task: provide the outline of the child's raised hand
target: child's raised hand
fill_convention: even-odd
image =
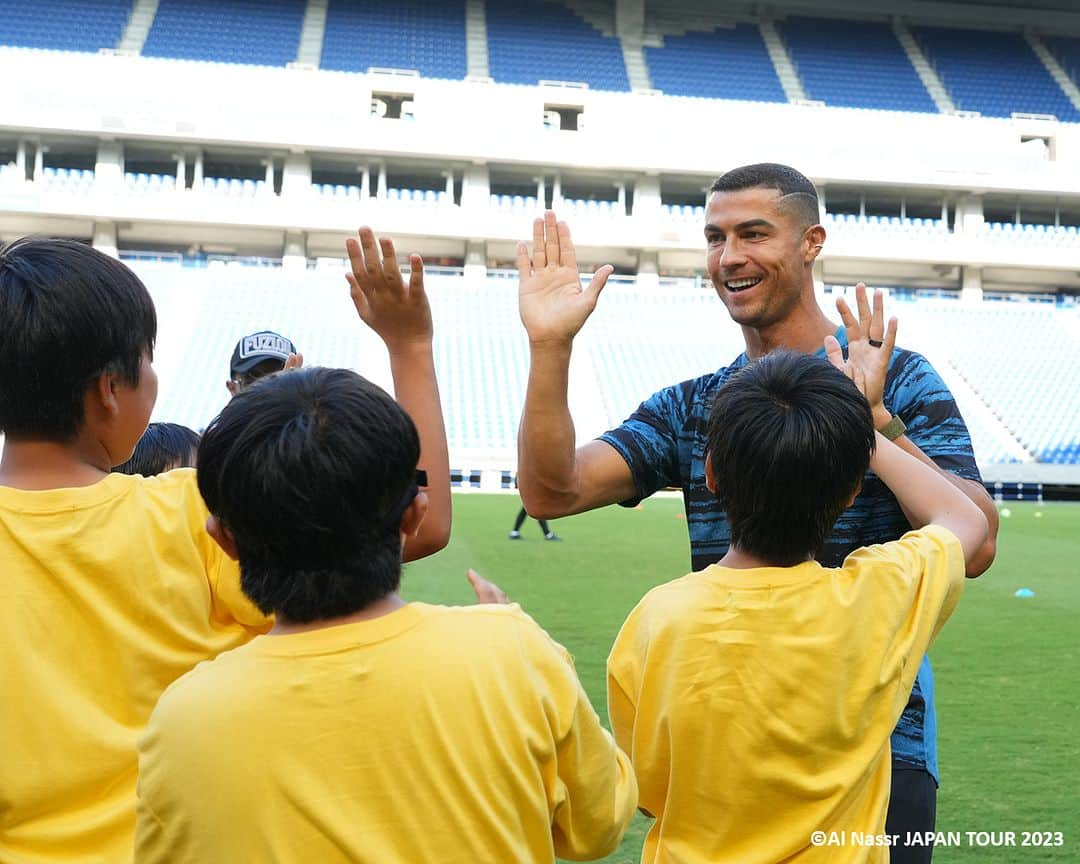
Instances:
[[[474,590],[479,604],[507,604],[511,602],[505,592],[495,584],[483,578],[474,570],[470,568],[467,572],[467,578]]]
[[[362,320],[380,336],[392,354],[416,345],[430,347],[433,334],[432,317],[423,282],[423,260],[417,253],[410,256],[410,278],[406,284],[399,269],[392,240],[387,237],[377,239],[371,228],[364,226],[359,229],[358,238],[349,238],[345,243],[352,270],[346,276],[353,302]]]

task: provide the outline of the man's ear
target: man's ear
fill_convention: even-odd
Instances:
[[[712,462],[711,453],[707,453],[705,461],[705,478],[706,486],[711,493],[715,495],[716,491],[717,485]]]
[[[429,503],[428,494],[421,489],[403,513],[400,525],[400,532],[405,537],[416,536],[427,514]]]
[[[226,381],[226,387],[231,397],[237,396],[238,390],[237,386],[233,380],[230,379]]]
[[[235,539],[228,527],[215,516],[211,515],[206,522],[206,528],[207,532],[226,554],[230,558],[234,560],[238,560],[238,551]]]
[[[811,227],[806,233],[805,237],[807,245],[806,254],[806,262],[811,263],[819,256],[826,240],[826,230],[822,225],[818,224]]]

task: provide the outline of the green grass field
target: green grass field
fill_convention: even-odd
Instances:
[[[935,851],[936,863],[1080,862],[1080,796],[1075,789],[1080,772],[1080,582],[1080,506],[1063,504],[1008,504],[1012,516],[1002,519],[997,562],[980,580],[969,582],[960,606],[932,650],[936,679],[942,785],[938,802],[939,831],[1014,831],[1019,844],[1023,830],[1063,832],[1065,846],[1058,848],[992,848],[964,845]],[[579,674],[599,714],[606,717],[604,663],[614,637],[625,616],[650,586],[682,575],[688,568],[689,552],[680,499],[651,499],[636,511],[613,507],[552,523],[565,542],[545,543],[535,522],[526,522],[523,541],[509,542],[506,536],[518,508],[517,498],[501,495],[455,495],[454,537],[450,547],[435,558],[408,566],[403,587],[407,598],[450,604],[474,601],[464,575],[470,565],[499,584],[574,655]],[[610,862],[637,862],[648,822],[639,816]],[[1022,586],[1035,591],[1035,598],[1017,599],[1013,593]]]

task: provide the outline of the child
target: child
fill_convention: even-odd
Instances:
[[[227,553],[240,561],[243,591],[276,622],[272,632],[191,671],[162,695],[140,744],[139,812],[135,861],[145,864],[185,861],[214,864],[245,860],[280,862],[552,862],[555,855],[587,860],[613,852],[636,807],[636,789],[628,761],[603,728],[578,680],[568,654],[516,606],[441,607],[403,601],[398,593],[402,543],[420,528],[428,503],[414,476],[419,450],[414,424],[391,398],[351,371],[314,368],[268,379],[237,395],[205,432],[198,454],[198,483],[212,515],[208,530]]]
[[[173,423],[150,423],[145,432],[137,444],[131,458],[122,464],[111,469],[114,473],[137,474],[146,477],[154,476],[177,468],[194,466],[199,437],[198,433],[182,425]]]
[[[889,737],[908,699],[920,659],[959,600],[966,563],[987,537],[987,520],[965,493],[874,431],[869,403],[856,385],[825,359],[779,351],[742,369],[720,390],[710,416],[705,475],[732,525],[732,545],[719,563],[650,591],[627,618],[607,661],[609,710],[617,742],[631,755],[641,792],[640,807],[656,819],[645,842],[642,862],[889,861],[884,829],[890,781]],[[889,486],[915,525],[925,526],[894,542],[857,550],[838,569],[825,568],[813,560],[837,518],[855,496],[868,466]],[[828,338],[830,360],[861,381],[859,369],[844,363],[836,339]],[[814,846],[810,837],[822,830],[829,845]]]
[[[136,741],[164,687],[197,664],[268,630],[272,622],[241,594],[238,568],[205,533],[208,515],[190,468],[148,478],[108,472],[128,459],[147,426],[158,388],[152,362],[157,321],[149,293],[127,266],[79,242],[23,239],[0,251],[0,433],[7,435],[0,470],[0,686],[0,860],[130,862],[135,824]],[[408,290],[395,267],[375,254],[351,279],[357,310],[392,349],[391,368],[408,408],[417,412],[432,479],[432,529],[413,538],[406,554],[417,558],[445,545],[449,531],[449,479],[431,353],[431,322],[417,258]],[[362,228],[361,244],[375,250],[374,234]],[[445,480],[445,496],[435,485]]]

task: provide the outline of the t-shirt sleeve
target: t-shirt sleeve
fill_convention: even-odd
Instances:
[[[177,482],[181,483],[188,517],[189,528],[203,562],[211,594],[212,608],[211,613],[214,623],[223,626],[238,624],[251,631],[260,633],[267,632],[272,625],[272,617],[263,614],[241,591],[239,563],[228,557],[206,531],[206,522],[210,515],[198,490],[195,472],[190,469],[179,469],[169,473],[178,475]]]
[[[886,403],[890,410],[901,418],[907,427],[906,436],[942,469],[967,479],[982,481],[975,460],[969,431],[952,394],[932,365],[918,353],[902,351],[894,362],[895,373],[887,388]]]
[[[889,640],[889,652],[898,652],[903,679],[897,694],[900,710],[906,702],[923,657],[956,607],[965,584],[965,564],[963,550],[958,539],[944,527],[931,524],[921,529],[908,532],[899,540],[858,550],[846,559],[845,569],[855,568],[859,579],[872,581],[863,585],[871,588],[884,608],[903,610],[896,631]]]
[[[636,490],[634,498],[620,503],[624,506],[633,506],[662,488],[682,485],[678,453],[678,437],[686,418],[688,401],[693,382],[688,381],[659,391],[641,404],[628,419],[618,426],[599,437],[619,452],[631,470]]]
[[[637,786],[629,759],[616,745],[610,733],[604,729],[579,680],[569,653],[524,614],[520,612],[522,637],[529,667],[538,678],[536,683],[547,710],[555,743],[554,770],[545,770],[555,852],[559,857],[571,860],[592,860],[614,852],[633,816],[637,803]]]

